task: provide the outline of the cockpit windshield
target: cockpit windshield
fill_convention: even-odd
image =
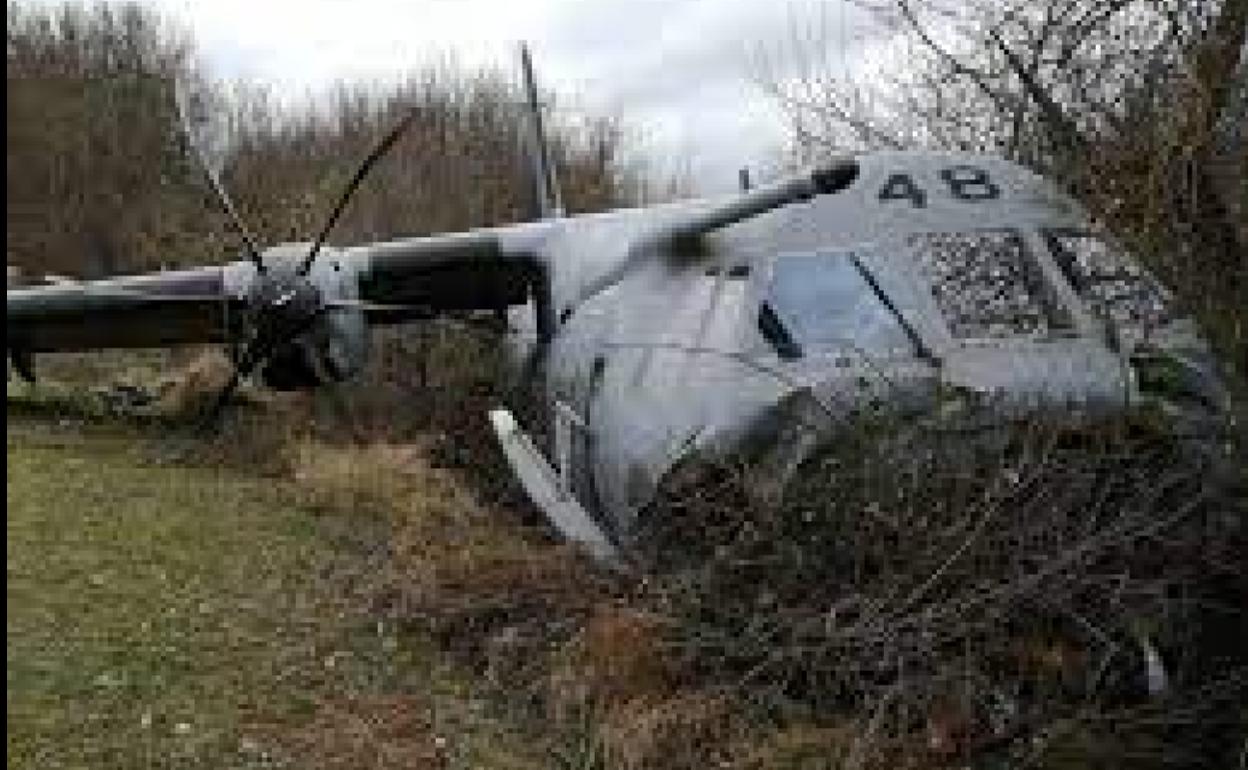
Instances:
[[[785,357],[799,357],[806,349],[820,347],[857,347],[860,354],[883,357],[914,354],[914,345],[899,319],[881,302],[848,253],[834,252],[814,254],[781,256],[775,260],[760,316],[760,329]]]

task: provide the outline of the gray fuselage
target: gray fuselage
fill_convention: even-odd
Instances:
[[[959,410],[1010,418],[1048,411],[1075,420],[1125,410],[1139,397],[1129,358],[1142,344],[1203,351],[1190,322],[1171,317],[1169,296],[1134,261],[1094,234],[1083,211],[1043,179],[1001,159],[949,154],[879,153],[859,158],[859,176],[847,190],[775,209],[712,232],[695,253],[639,253],[636,237],[655,217],[684,217],[695,203],[552,222],[540,248],[550,266],[558,328],[546,352],[546,400],[558,429],[549,453],[581,503],[619,536],[627,539],[637,511],[649,501],[666,472],[691,453],[730,453],[750,441],[772,441],[787,473],[815,446],[863,414],[930,415],[953,397]],[[513,308],[512,316],[522,338],[532,339],[529,308]],[[1112,266],[1080,262],[1090,252]]]

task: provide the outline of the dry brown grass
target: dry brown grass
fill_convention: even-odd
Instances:
[[[295,484],[297,502],[302,506],[317,510],[336,510],[378,514],[388,518],[412,496],[430,494],[423,485],[426,480],[422,469],[429,461],[419,446],[381,443],[348,446],[328,445],[305,435],[297,438],[287,450],[290,455],[291,477]]]
[[[852,722],[833,727],[822,727],[805,724],[798,724],[775,730],[746,744],[738,744],[738,754],[730,765],[735,770],[832,770],[843,766],[851,751],[858,734],[859,726]]]
[[[374,768],[378,770],[441,770],[450,766],[446,737],[435,734],[430,706],[414,696],[392,695],[373,697],[350,697],[320,700],[311,719],[296,725],[252,725],[246,742],[255,754],[263,753],[288,766],[321,770],[353,770],[357,768]]]
[[[607,712],[601,726],[602,741],[608,766],[628,770],[691,770],[725,765],[731,754],[731,743],[743,730],[745,725],[733,699],[717,692],[683,691],[665,699],[638,698],[619,705]]]
[[[473,509],[447,508],[434,492],[432,503],[426,500],[396,529],[393,546],[400,598],[404,615],[454,644],[461,651],[482,651],[496,634],[510,640],[513,653],[520,657],[527,645],[544,646],[549,641],[572,633],[570,621],[589,612],[606,590],[605,581],[581,555],[569,547],[540,541],[541,534],[527,531],[516,522],[491,522],[473,518],[500,512],[464,513]]]
[[[231,377],[232,365],[223,354],[214,350],[205,350],[196,355],[181,368],[171,373],[167,381],[161,384],[161,389],[154,407],[159,413],[174,417],[191,417],[202,413],[208,409],[217,393],[224,387]]]
[[[673,695],[677,682],[672,661],[664,646],[665,619],[654,613],[630,606],[608,605],[597,608],[574,637],[560,649],[547,685],[553,714],[557,719],[584,712],[596,714],[621,708],[633,703],[653,703]]]

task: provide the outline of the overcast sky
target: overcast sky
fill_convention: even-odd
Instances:
[[[592,112],[619,113],[663,168],[684,159],[699,191],[707,193],[733,189],[739,166],[750,165],[758,178],[775,166],[784,140],[784,122],[773,106],[750,82],[752,54],[761,45],[773,47],[790,36],[791,19],[817,19],[823,12],[832,45],[849,45],[839,27],[847,21],[846,0],[290,0],[146,0],[167,15],[190,26],[207,63],[218,76],[271,83],[291,97],[313,92],[338,78],[391,79],[427,60],[450,52],[466,66],[489,64],[515,69],[515,42],[529,40],[541,86],[556,90],[570,106]]]

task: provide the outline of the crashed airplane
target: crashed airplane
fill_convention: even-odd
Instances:
[[[367,360],[370,327],[475,311],[506,315],[506,344],[548,418],[548,440],[539,447],[506,408],[492,411],[490,419],[520,483],[561,532],[607,562],[619,559],[636,537],[637,516],[669,472],[685,458],[763,445],[780,482],[810,453],[861,418],[882,411],[908,419],[982,423],[1043,415],[1077,423],[1152,405],[1175,417],[1218,413],[1225,400],[1207,345],[1167,292],[1138,262],[1094,226],[1080,206],[1030,171],[995,157],[938,152],[880,152],[844,157],[780,181],[720,198],[565,217],[546,153],[527,54],[522,58],[532,130],[534,220],[516,225],[337,248],[324,241],[355,185],[399,133],[392,132],[363,166],[315,242],[248,247],[248,259],[222,266],[8,290],[8,352],[18,373],[33,379],[36,353],[218,342],[238,346],[234,376],[208,418],[213,421],[242,379],[256,372],[265,384],[280,389],[310,388],[358,375]],[[224,206],[234,209],[219,179],[209,172]]]

